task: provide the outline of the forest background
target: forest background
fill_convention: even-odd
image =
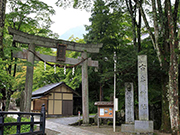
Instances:
[[[178,134],[179,128],[179,107],[178,96],[179,90],[178,86],[179,78],[179,74],[178,70],[179,64],[179,0],[173,1],[167,0],[163,1],[159,0],[144,1],[122,0],[94,0],[90,1],[80,0],[57,0],[57,6],[65,7],[70,6],[87,10],[91,13],[90,21],[92,25],[86,26],[87,33],[82,40],[72,36],[68,40],[81,43],[104,43],[99,54],[91,54],[92,59],[99,61],[99,67],[96,73],[94,68],[89,67],[88,71],[89,77],[89,110],[91,114],[97,111],[94,105],[94,101],[109,101],[113,93],[114,81],[114,52],[116,52],[117,58],[117,97],[119,101],[119,110],[124,109],[125,105],[124,94],[124,82],[133,82],[134,86],[135,112],[135,119],[138,119],[138,92],[137,56],[143,54],[147,55],[148,59],[148,85],[150,120],[154,121],[155,129],[159,129],[166,132],[172,132],[172,134]],[[1,9],[0,54],[0,78],[1,98],[6,97],[6,110],[8,110],[8,106],[11,97],[19,99],[21,98],[20,94],[25,88],[26,65],[31,65],[24,60],[13,58],[13,51],[19,51],[27,48],[27,45],[17,43],[13,42],[12,37],[7,30],[9,26],[15,29],[31,34],[46,37],[56,38],[60,37],[49,29],[52,23],[50,16],[56,13],[54,9],[43,2],[38,0],[1,0]],[[81,67],[77,67],[73,76],[72,69],[68,69],[64,75],[64,69],[56,67],[56,71],[51,67],[47,65],[44,71],[44,62],[35,62],[34,67],[33,91],[47,84],[64,81],[68,85],[77,91],[81,89]],[[56,56],[56,50],[36,46],[36,50],[43,54],[52,55]],[[67,51],[66,56],[68,57],[77,58],[81,56],[81,53]],[[10,12],[5,14],[5,8],[8,4]]]

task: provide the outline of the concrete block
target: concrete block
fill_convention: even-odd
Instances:
[[[121,127],[121,132],[124,132],[135,133],[134,126],[134,124],[122,124]]]
[[[153,127],[153,121],[145,121],[135,120],[135,132],[138,133],[150,133],[154,132]]]

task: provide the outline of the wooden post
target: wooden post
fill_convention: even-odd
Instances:
[[[89,96],[88,87],[88,62],[89,61],[85,60],[82,65],[82,100],[83,116],[83,124],[89,124],[89,98],[88,94]],[[86,59],[87,57],[87,52],[82,52],[82,58]]]
[[[2,113],[0,116],[0,124],[4,124],[4,115]],[[1,126],[0,129],[0,135],[3,135],[4,133],[4,126]]]
[[[34,54],[31,52],[35,52],[35,45],[33,44],[29,44],[28,47],[29,53],[28,51],[28,56],[27,61],[31,63],[33,65],[27,66],[26,77],[25,89],[24,96],[24,100],[25,98],[24,103],[24,111],[26,112],[30,112],[31,106],[31,101],[32,91],[33,81],[33,77],[34,65],[33,67],[34,63]]]
[[[41,130],[43,134],[41,135],[45,135],[45,129],[46,115],[45,104],[43,104],[41,108],[41,112],[42,114],[40,118],[40,121],[44,123],[40,124],[40,132]]]
[[[21,130],[21,125],[19,125],[21,124],[17,125],[17,130],[16,134],[20,134]],[[20,114],[18,114],[17,121],[17,122],[21,123],[21,118]]]

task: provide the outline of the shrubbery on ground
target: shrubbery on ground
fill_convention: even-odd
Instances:
[[[17,130],[17,126],[6,126],[4,129],[4,135],[16,134]],[[21,128],[21,133],[29,132],[30,130],[30,125],[22,125]],[[4,123],[17,122],[17,119],[16,119],[12,117],[7,117],[4,119]],[[30,120],[30,119],[22,117],[21,120],[21,122],[29,122]],[[35,129],[37,126],[34,127],[34,128]]]

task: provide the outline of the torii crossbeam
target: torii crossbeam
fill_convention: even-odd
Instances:
[[[13,29],[9,27],[8,29],[10,34],[13,35],[13,41],[20,43],[27,44],[28,44],[28,50],[29,51],[25,50],[22,52],[18,52],[13,54],[14,57],[18,58],[27,59],[27,61],[33,64],[34,64],[34,60],[41,60],[34,55],[34,54],[38,52],[35,52],[35,46],[39,46],[51,48],[58,48],[56,45],[61,44],[66,46],[66,50],[76,51],[82,53],[82,58],[85,59],[87,58],[87,53],[99,53],[99,49],[104,45],[102,44],[84,44],[68,41],[57,39],[48,38],[32,35]],[[82,64],[82,97],[83,117],[83,123],[88,125],[89,121],[89,106],[88,85],[88,66],[98,67],[98,61],[93,61],[90,59],[86,59]],[[30,112],[31,102],[32,91],[33,79],[33,69],[35,69],[31,66],[27,66],[26,76],[25,93],[26,95],[24,96],[26,101],[28,103],[24,105],[25,109],[25,111]],[[48,62],[52,62],[59,63],[56,58],[55,56],[51,56],[39,54],[37,55],[39,56]],[[65,58],[65,61],[60,63],[69,64],[75,64],[81,60],[70,58]]]

